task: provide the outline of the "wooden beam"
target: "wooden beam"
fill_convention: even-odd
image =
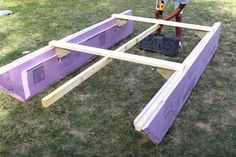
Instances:
[[[58,58],[61,58],[69,54],[71,52],[68,50],[59,48],[55,48],[55,51],[58,56]]]
[[[198,37],[202,39],[206,34],[206,32],[197,30],[194,31],[194,32]]]
[[[122,51],[122,52],[126,51],[131,48],[146,37],[158,29],[160,26],[159,24],[156,24],[152,26],[140,34],[129,41],[114,51]]]
[[[79,74],[75,77],[70,80],[66,83],[42,99],[42,106],[44,107],[48,107],[59,99],[81,83],[91,76],[104,67],[112,61],[112,59],[108,57],[104,57],[104,58],[94,64],[88,68],[84,71]],[[132,47],[133,46],[139,41],[140,41],[147,36],[156,30],[159,26],[160,25],[155,24],[155,25],[151,27],[134,38],[123,45],[114,51],[125,51]]]
[[[116,20],[117,27],[118,25],[119,27],[125,25],[128,21],[129,20],[117,19]]]
[[[97,55],[110,57],[110,58],[122,60],[131,62],[143,64],[152,66],[157,67],[173,70],[177,71],[181,71],[185,68],[184,67],[181,63],[177,63],[169,61],[142,56],[126,53],[121,53],[117,51],[115,51],[104,49],[87,46],[81,45],[60,41],[53,41],[49,42],[49,44],[50,46],[59,48],[71,50],[81,52]]]
[[[48,95],[44,97],[41,101],[42,101],[42,106],[46,108],[47,107],[48,107],[59,99],[73,89],[87,79],[101,69],[112,61],[113,60],[107,57],[104,57],[104,58],[94,64],[79,74],[75,77],[70,80],[58,88]]]
[[[212,27],[198,25],[192,24],[183,23],[171,21],[168,21],[159,19],[147,18],[135,16],[123,15],[118,14],[114,14],[113,13],[112,18],[123,19],[135,21],[149,23],[157,23],[161,25],[165,25],[169,26],[185,28],[189,29],[205,31],[208,32],[212,30]]]
[[[157,68],[157,72],[163,77],[166,79],[166,80],[170,78],[170,77],[174,72],[174,71],[166,69],[161,68]]]

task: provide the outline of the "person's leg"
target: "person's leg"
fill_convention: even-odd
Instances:
[[[181,39],[182,35],[182,28],[178,27],[175,28],[176,32],[176,37],[180,39]],[[183,10],[180,12],[181,13],[176,16],[175,17],[176,21],[178,22],[182,22],[182,18]],[[175,5],[175,9],[176,8],[180,5],[180,0],[174,0],[175,2],[174,1]]]
[[[161,18],[160,11],[157,10],[155,14],[156,18],[156,19],[160,19]],[[160,27],[155,31],[159,34],[161,33],[161,31],[162,27]]]
[[[182,35],[182,28],[178,27],[175,28],[176,32],[176,37],[179,39],[181,39]],[[178,22],[182,22],[182,14],[177,14],[179,15],[175,16],[176,21]]]
[[[160,10],[159,12],[157,5],[158,7],[158,0],[156,0],[156,12],[155,13],[156,19],[158,19],[162,18],[160,12]],[[161,31],[162,27],[161,27],[159,28],[158,28],[156,32],[159,34],[161,33]],[[164,3],[166,6],[169,0],[164,0]]]
[[[156,19],[160,19],[161,17],[160,11],[156,10],[155,16],[156,14]],[[161,28],[162,27],[158,28],[156,32],[159,34],[161,33]]]

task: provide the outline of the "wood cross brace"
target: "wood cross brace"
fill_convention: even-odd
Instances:
[[[165,25],[184,28],[191,29],[199,31],[208,32],[212,31],[212,27],[191,24],[181,23],[170,21],[161,20],[141,17],[124,15],[116,14],[111,15],[116,21],[117,26],[122,26],[126,24],[129,20],[155,24],[146,30],[123,45],[114,51],[110,50],[81,45],[66,42],[62,41],[51,41],[48,46],[54,47],[59,58],[64,56],[68,54],[70,50],[102,56],[105,56],[103,58],[69,81],[42,99],[42,104],[44,108],[49,106],[66,94],[81,83],[91,76],[104,67],[112,61],[112,59],[117,59],[137,63],[157,67],[157,72],[159,72],[164,78],[168,79],[175,71],[182,72],[185,68],[184,64],[159,59],[131,54],[125,52],[146,37],[158,29],[161,25]]]
[[[114,51],[105,49],[103,49],[87,46],[75,44],[61,41],[52,41],[48,44],[56,49],[56,53],[58,53],[58,57],[61,57],[67,54],[70,50],[103,56],[105,57],[99,61],[66,83],[42,99],[42,103],[43,107],[47,107],[59,99],[88,78],[112,61],[112,59],[118,59],[136,63],[148,65],[160,68],[163,70],[158,71],[166,78],[171,75],[173,71],[181,71],[185,68],[181,63],[177,63],[148,57],[125,53],[124,52],[131,48],[147,36],[155,31],[160,27],[159,24],[155,24],[149,28],[120,47]],[[165,74],[168,73],[168,75]]]

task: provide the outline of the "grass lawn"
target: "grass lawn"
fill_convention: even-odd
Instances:
[[[217,51],[176,120],[160,145],[155,145],[144,136],[133,129],[132,124],[133,120],[166,81],[152,67],[119,61],[114,61],[106,67],[47,109],[41,107],[41,98],[49,93],[84,69],[83,67],[60,82],[34,97],[24,104],[4,93],[0,93],[0,157],[15,156],[47,156],[51,157],[66,156],[133,156],[137,157],[192,156],[212,156],[216,157],[231,156],[236,156],[236,37],[236,0],[214,0],[210,1],[202,0],[192,0],[186,8],[183,22],[212,26],[217,21],[222,22],[222,32]],[[0,67],[22,56],[22,51],[34,51],[46,45],[49,41],[62,38],[110,17],[114,13],[119,13],[131,8],[136,16],[154,17],[154,0],[147,1],[143,0],[98,0],[94,1],[82,0],[0,0],[0,9],[7,8],[13,10],[14,14],[9,16],[0,17]],[[192,30],[184,30],[183,41],[184,50],[176,58],[170,58],[157,54],[153,54],[142,51],[136,46],[129,51],[137,54],[178,61],[183,60],[194,47],[198,41]],[[143,31],[148,25],[138,23],[134,35]],[[166,28],[163,33],[175,35],[173,29]],[[170,12],[171,8],[166,11]]]

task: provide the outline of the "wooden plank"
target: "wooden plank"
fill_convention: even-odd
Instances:
[[[169,79],[170,77],[174,72],[174,71],[161,68],[158,68],[156,69],[159,74],[166,79]]]
[[[129,20],[117,19],[116,18],[116,22],[117,26],[121,26],[125,25],[128,21]]]
[[[121,52],[104,49],[87,46],[70,43],[59,41],[53,41],[49,42],[49,44],[50,46],[59,48],[71,50],[97,55],[110,57],[110,58],[122,60],[131,62],[143,64],[152,66],[157,67],[168,69],[172,70],[181,71],[184,69],[184,66],[180,63],[173,62],[149,57],[142,56],[126,53],[121,53]]]
[[[198,37],[202,39],[206,34],[206,32],[197,30],[194,31],[194,32]]]
[[[212,30],[212,27],[198,25],[192,24],[183,23],[171,21],[168,21],[159,19],[147,18],[135,16],[123,15],[118,14],[114,14],[113,13],[112,18],[123,19],[129,20],[142,22],[149,23],[157,23],[161,25],[165,25],[169,26],[185,28],[190,29],[199,30],[208,32]]]
[[[152,26],[140,34],[129,41],[116,50],[117,51],[125,51],[131,48],[146,37],[158,29],[160,26],[159,24],[156,24]]]
[[[59,59],[60,58],[61,58],[69,54],[71,52],[68,50],[59,48],[55,48],[55,51]]]
[[[164,85],[159,91],[152,99],[134,121],[134,125],[136,130],[144,132],[154,143],[160,143],[162,139],[168,130],[183,106],[187,99],[200,77],[216,50],[219,38],[221,23],[216,23],[213,27],[212,31],[207,33],[197,46],[194,49],[189,56],[185,59],[183,63],[186,67],[182,73],[178,72],[175,72]]]
[[[44,97],[41,101],[42,101],[42,106],[46,108],[47,107],[48,107],[59,99],[73,89],[87,79],[101,69],[112,61],[113,60],[107,57],[104,57],[104,58],[94,64],[79,74],[75,77],[70,80],[64,84],[48,95]]]
[[[42,99],[42,106],[44,107],[48,107],[59,99],[81,83],[91,76],[104,67],[112,61],[112,59],[108,57],[105,57],[93,65],[91,66],[81,73],[77,75],[77,76],[70,80],[66,83]],[[114,51],[126,51],[144,38],[156,30],[159,26],[160,25],[155,24],[155,25],[151,27],[134,38],[123,45]]]

